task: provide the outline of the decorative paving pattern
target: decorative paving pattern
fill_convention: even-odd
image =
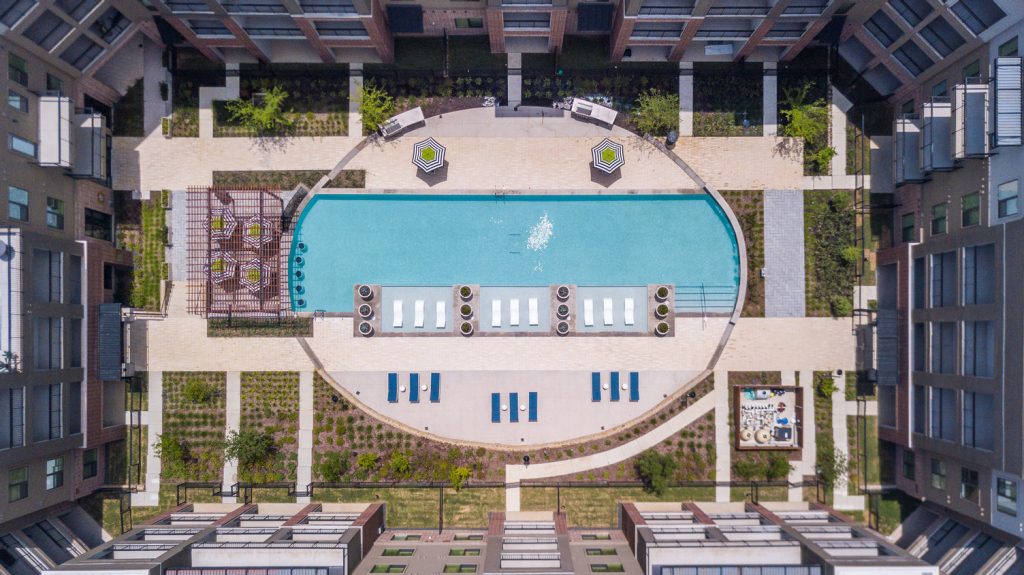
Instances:
[[[804,260],[804,211],[802,190],[766,189],[764,193],[764,236],[766,317],[804,317],[806,313],[806,284]]]

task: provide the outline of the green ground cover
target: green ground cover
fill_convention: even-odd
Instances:
[[[221,87],[225,86],[225,69],[223,63],[213,63],[196,50],[188,48],[178,48],[176,52],[176,61],[172,73],[172,109],[171,136],[176,137],[199,137],[198,117],[199,93],[200,86]]]
[[[849,493],[856,494],[864,484],[865,480],[868,485],[878,485],[881,481],[877,416],[847,416],[848,434],[849,470]]]
[[[761,136],[763,132],[763,74],[760,63],[752,65],[709,63],[695,64],[693,81],[694,99],[694,135],[709,137],[738,136]],[[748,123],[748,128],[743,128],[744,118]]]
[[[267,320],[256,318],[208,318],[207,323],[207,337],[313,337],[313,319],[309,317],[297,317],[295,318],[281,318],[277,320]]]
[[[165,253],[167,234],[164,209],[158,200],[148,200],[140,202],[132,200],[141,209],[127,208],[119,211],[133,215],[128,219],[119,221],[117,231],[119,245],[132,252],[134,266],[132,283],[130,294],[126,294],[127,302],[133,307],[148,310],[159,310],[161,305],[160,290],[161,280],[166,278]]]
[[[240,431],[261,431],[273,435],[275,449],[270,459],[257,469],[240,470],[240,480],[258,483],[294,481],[296,477],[298,436],[299,394],[299,374],[295,372],[242,372],[241,377],[241,408]]]
[[[853,288],[856,269],[862,256],[862,250],[854,245],[855,215],[850,191],[806,191],[804,196],[805,224],[805,251],[807,286],[807,316],[850,316],[853,309]]]
[[[292,190],[301,184],[311,189],[323,176],[327,175],[328,171],[310,170],[269,170],[265,171],[213,171],[213,185],[225,187],[242,186],[259,186],[277,190]],[[326,187],[333,188],[360,188],[365,187],[365,170],[342,170],[339,175],[329,181]]]
[[[183,481],[221,481],[224,461],[225,397],[226,378],[224,372],[164,372],[163,377],[163,399],[164,403],[163,426],[163,438],[173,438],[186,446],[185,455],[181,461],[162,460],[161,470],[163,479],[168,482]]]
[[[113,106],[111,130],[114,137],[140,137],[144,136],[143,102],[144,98],[143,80],[139,79],[133,85],[129,87],[125,93]]]
[[[763,190],[728,190],[720,192],[738,219],[744,238],[747,256],[747,291],[742,313],[742,317],[764,317],[765,296],[764,279],[761,274],[764,264]]]
[[[567,519],[570,525],[584,527],[613,527],[617,525],[617,503],[621,501],[714,501],[714,487],[669,487],[660,496],[646,491],[640,487],[569,487],[560,489],[562,510],[567,514]],[[537,510],[552,510],[556,508],[558,492],[554,487],[526,487],[521,490],[522,509],[526,511]]]

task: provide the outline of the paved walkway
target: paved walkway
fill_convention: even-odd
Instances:
[[[721,483],[729,482],[731,478],[731,455],[732,443],[729,436],[729,394],[728,371],[716,370],[714,374],[714,388],[713,393],[715,401],[714,409],[715,439],[716,456],[714,481]],[[715,500],[719,502],[729,502],[731,498],[731,491],[729,485],[716,485]]]
[[[839,453],[849,462],[849,441],[848,416],[857,414],[856,409],[856,402],[848,402],[845,398],[845,375],[834,375],[833,379],[836,390],[832,397],[833,417],[833,434],[835,449]],[[865,497],[861,495],[849,495],[848,475],[844,475],[838,479],[834,488],[834,508],[842,510],[863,510],[865,506]],[[848,411],[849,403],[855,403],[853,412]]]
[[[297,485],[300,491],[312,481],[314,412],[314,373],[309,371],[299,373],[299,429],[297,463]],[[297,503],[309,503],[309,497],[297,497]]]
[[[162,424],[163,407],[162,380],[163,373],[159,371],[150,371],[148,375],[148,387],[147,391],[148,409],[144,416],[147,421],[147,433],[145,450],[146,454],[146,471],[144,491],[131,494],[132,505],[147,506],[154,506],[159,504],[159,494],[161,479],[161,460],[156,455],[152,446],[159,441],[159,436],[163,433]]]
[[[241,394],[241,373],[237,371],[227,371],[226,376],[225,415],[225,440],[232,431],[238,432],[240,428]],[[237,460],[228,460],[225,456],[222,483],[222,491],[228,491],[232,485],[238,481]],[[223,503],[235,503],[235,497],[223,496]]]
[[[764,194],[764,256],[766,277],[765,282],[765,316],[770,317],[802,317],[806,314],[804,234],[804,199],[802,190],[765,189]]]
[[[144,36],[139,39],[144,43],[143,62],[144,74],[143,78],[144,98],[143,133],[162,137],[161,126],[162,117],[170,115],[171,111],[170,94],[172,90],[170,73],[163,66],[163,48]],[[168,97],[165,101],[160,94],[160,82],[165,82],[168,87]]]
[[[641,453],[674,435],[713,409],[715,404],[715,393],[703,397],[658,427],[634,440],[607,451],[572,459],[554,462],[529,465],[506,465],[506,512],[516,512],[520,510],[520,491],[519,482],[523,480],[565,476],[615,464]]]
[[[362,63],[353,63],[349,65],[349,99],[348,122],[348,134],[358,137],[362,135],[363,131],[363,125],[361,111],[363,80],[363,67]]]

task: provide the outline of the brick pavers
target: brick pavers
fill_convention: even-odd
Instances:
[[[785,190],[767,189],[764,193],[764,255],[766,275],[765,282],[765,316],[770,317],[804,317],[806,310],[805,280],[803,191],[798,189]]]

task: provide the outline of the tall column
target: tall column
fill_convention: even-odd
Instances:
[[[694,120],[693,116],[694,96],[694,89],[693,62],[679,62],[679,136],[684,137],[693,136],[693,128]]]
[[[500,7],[488,7],[486,11],[486,21],[490,44],[491,52],[496,54],[505,53],[505,41],[503,15]]]
[[[778,135],[778,99],[777,66],[777,62],[764,62],[763,89],[763,131],[765,137]]]
[[[567,14],[567,8],[553,9],[550,14],[550,28],[548,50],[560,54],[562,47]]]

